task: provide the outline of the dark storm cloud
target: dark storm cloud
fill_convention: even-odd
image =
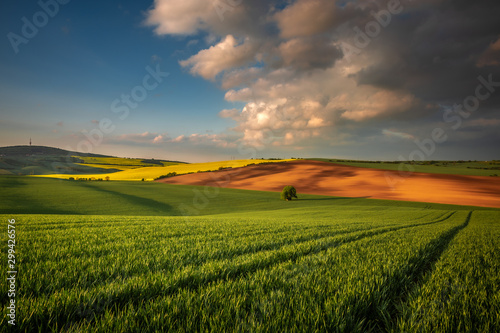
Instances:
[[[459,101],[472,93],[477,84],[477,77],[491,74],[500,81],[500,68],[496,66],[478,66],[478,62],[492,44],[500,38],[500,26],[499,21],[500,1],[446,1],[424,10],[420,8],[407,8],[404,14],[394,18],[390,25],[373,44],[373,51],[379,52],[380,57],[377,63],[359,71],[354,75],[359,85],[369,85],[391,89],[403,89],[410,91],[423,100],[436,103],[444,102]],[[496,53],[492,51],[486,54],[485,63],[492,63],[492,59],[486,58]]]
[[[447,110],[475,95],[480,76],[487,81],[500,82],[500,64],[496,56],[500,54],[500,1],[400,0],[354,0],[232,1],[239,4],[218,12],[204,0],[189,0],[191,7],[172,0],[155,0],[156,7],[151,10],[148,23],[155,26],[158,34],[183,35],[206,33],[209,46],[179,63],[195,75],[218,82],[227,92],[225,97],[228,102],[242,102],[246,105],[232,119],[238,124],[232,129],[242,134],[242,140],[257,140],[269,129],[280,135],[274,146],[337,146],[357,142],[382,142],[403,140],[406,148],[410,138],[425,138],[437,125],[448,128],[457,123],[444,120]],[[495,84],[487,89],[488,97],[480,101],[478,110],[461,118],[458,128],[450,130],[456,140],[468,140],[467,147],[483,140],[498,140],[498,136],[490,134],[500,116],[500,87]],[[366,28],[378,26],[378,31],[372,32],[367,45],[356,44],[360,33],[368,34]],[[487,128],[472,135],[467,123],[473,122],[477,126]],[[344,45],[354,45],[358,49],[350,55]]]

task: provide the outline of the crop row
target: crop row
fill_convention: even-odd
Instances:
[[[413,291],[401,310],[402,315],[396,326],[398,331],[414,332],[500,332],[500,215],[478,211],[474,213],[475,221],[452,241],[433,271],[426,276],[424,283]]]
[[[111,325],[106,318],[120,318],[129,324],[134,309],[146,307],[152,311],[149,316],[140,317],[132,323],[143,325],[156,317],[159,304],[171,304],[175,308],[164,310],[171,315],[185,303],[180,297],[188,292],[192,301],[201,302],[206,289],[217,287],[214,295],[221,291],[236,290],[229,298],[240,304],[238,284],[251,285],[261,291],[258,298],[247,296],[251,302],[261,302],[274,288],[271,283],[288,285],[291,266],[294,272],[306,262],[307,269],[300,275],[303,283],[312,283],[324,288],[332,281],[317,282],[316,280],[334,274],[338,280],[346,272],[360,280],[369,279],[370,275],[359,274],[358,270],[379,267],[366,259],[366,254],[372,252],[378,260],[387,260],[389,252],[402,267],[409,254],[402,255],[401,250],[420,250],[463,222],[465,212],[424,211],[415,217],[415,211],[392,215],[381,221],[375,213],[365,214],[364,218],[347,221],[341,213],[339,218],[321,219],[284,220],[270,219],[198,218],[188,222],[181,219],[145,218],[127,218],[93,217],[77,217],[51,218],[34,217],[20,233],[19,240],[22,245],[19,281],[20,291],[21,326],[28,330],[36,328],[59,329],[64,325],[83,328],[87,325]],[[210,320],[204,318],[211,312],[202,307],[199,311],[188,311],[193,318],[186,317],[170,322],[158,318],[154,324],[179,329],[187,319],[199,328],[211,327]],[[341,265],[328,268],[316,263],[337,253],[344,253],[339,258],[351,257],[358,264]],[[239,325],[256,328],[251,319],[252,312],[248,312],[246,317],[238,319]],[[328,327],[334,322],[324,312],[321,318],[327,325],[317,323],[316,327]],[[309,326],[311,313],[306,312],[302,314],[308,318],[305,322],[292,317],[286,319]],[[381,325],[378,318],[368,325],[354,322],[346,327]],[[420,258],[425,256],[420,254],[415,256],[415,269],[421,269]],[[231,324],[221,319],[213,324],[224,328]],[[259,288],[261,275],[275,278],[267,286],[265,277]],[[209,301],[215,304],[225,301],[219,295]],[[265,303],[277,310],[284,309],[282,304]],[[317,290],[308,295],[322,298],[323,293]],[[51,220],[62,228],[54,228],[46,222]],[[237,306],[226,311],[244,311]],[[96,225],[101,227],[99,235],[95,235]],[[382,247],[383,252],[373,250]]]
[[[319,249],[289,260],[281,260],[273,265],[229,267],[222,271],[216,266],[195,269],[175,277],[157,275],[138,280],[120,293],[114,288],[94,297],[92,301],[79,308],[80,318],[70,324],[72,330],[115,330],[140,331],[146,327],[150,330],[189,331],[262,331],[266,332],[285,331],[360,331],[385,330],[393,324],[397,313],[395,305],[401,295],[413,289],[427,269],[427,265],[437,259],[445,246],[468,222],[470,214],[461,212],[441,223],[410,227],[405,227]],[[216,272],[221,278],[214,280],[209,279],[211,272]],[[243,272],[235,274],[235,270],[243,268]],[[182,280],[186,284],[171,284]]]
[[[215,261],[239,260],[260,252],[274,253],[287,246],[293,248],[297,246],[307,248],[321,241],[327,244],[338,241],[343,234],[350,239],[407,226],[413,226],[415,223],[360,223],[330,222],[330,224],[291,224],[285,230],[279,222],[269,221],[259,229],[255,223],[241,221],[240,230],[227,231],[226,224],[218,225],[216,220],[212,225],[201,228],[188,233],[180,227],[176,228],[163,226],[162,231],[157,230],[158,224],[146,229],[142,224],[143,231],[133,227],[123,229],[114,225],[103,226],[100,234],[96,236],[94,228],[83,228],[77,224],[73,230],[59,230],[60,235],[54,230],[31,233],[29,239],[37,241],[28,242],[19,256],[19,265],[24,269],[19,281],[24,284],[25,292],[34,296],[74,286],[85,288],[131,278],[148,272],[149,274],[158,272],[165,273],[174,272],[188,266],[198,266]],[[253,229],[249,230],[247,225],[252,225]]]

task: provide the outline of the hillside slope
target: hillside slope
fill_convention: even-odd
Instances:
[[[383,211],[390,212],[409,208],[419,210],[431,208],[448,210],[471,209],[467,207],[399,201],[373,200],[369,199],[332,197],[300,194],[299,199],[292,202],[281,201],[278,193],[234,189],[171,185],[154,182],[110,181],[64,181],[49,178],[16,176],[0,176],[0,214],[52,214],[97,215],[158,216],[178,216],[187,215],[192,216],[222,214],[247,215],[253,218],[268,217],[283,209],[295,211],[295,218],[299,220],[306,216],[314,216],[317,209],[332,213],[344,206],[351,206],[351,216],[363,216],[363,211],[369,207]],[[276,213],[276,218],[280,217],[280,213]]]
[[[283,163],[290,160],[256,160],[248,159],[246,160],[235,160],[221,161],[201,163],[183,164],[149,167],[143,167],[125,170],[118,172],[103,174],[87,175],[87,178],[91,177],[98,178],[109,177],[109,180],[151,181],[170,174],[180,174],[205,173],[212,174],[208,171],[213,171],[230,168],[238,168],[253,164],[268,164]],[[53,174],[44,176],[45,177],[61,178],[62,179],[77,178],[70,174]]]
[[[286,184],[295,186],[300,197],[301,193],[348,197],[359,197],[381,199],[412,201],[491,207],[500,207],[500,178],[496,177],[463,176],[455,175],[416,173],[401,175],[396,171],[391,171],[348,166],[316,161],[300,160],[285,163],[253,166],[232,170],[226,170],[208,174],[196,174],[180,176],[159,180],[164,183],[188,185],[204,185],[265,191],[281,191]]]
[[[0,147],[0,155],[6,157],[32,156],[81,156],[104,157],[111,157],[108,155],[95,154],[75,152],[53,147],[43,146],[36,146],[20,145],[18,146],[12,146]]]
[[[108,155],[81,153],[52,147],[40,146],[9,146],[7,147],[0,147],[0,174],[29,175],[70,174],[95,174],[110,173],[120,171],[128,167],[163,166],[166,164],[183,163],[159,160],[129,159],[113,157]]]

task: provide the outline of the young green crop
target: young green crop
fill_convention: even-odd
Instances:
[[[0,176],[0,214],[52,214],[75,215],[112,215],[135,216],[182,216],[184,212],[180,208],[182,204],[194,207],[194,203],[204,191],[205,187],[162,184],[153,182],[102,181],[89,182],[67,181],[45,178],[6,176]],[[364,211],[377,209],[384,218],[404,210],[412,217],[414,210],[417,217],[419,209],[458,210],[482,209],[491,210],[484,208],[412,202],[333,197],[314,195],[301,195],[299,200],[287,203],[279,200],[279,192],[266,192],[219,188],[210,191],[218,191],[217,195],[207,199],[207,204],[200,209],[191,210],[189,215],[234,214],[235,218],[248,215],[280,218],[279,211],[285,209],[299,221],[305,217],[328,216],[341,214],[348,220],[364,216]]]
[[[241,331],[358,331],[363,332],[382,329],[389,323],[392,309],[390,305],[412,282],[411,277],[418,277],[420,269],[425,266],[427,252],[433,253],[446,238],[465,224],[466,214],[454,214],[455,218],[422,226],[406,227],[324,249],[307,256],[301,256],[293,260],[285,260],[275,265],[258,269],[254,273],[234,278],[229,277],[201,289],[184,289],[178,294],[169,295],[144,304],[134,318],[132,327],[141,327],[147,319],[148,313],[154,313],[161,308],[172,316],[161,318],[154,324],[165,329],[175,331],[183,329],[190,331],[200,331],[208,328]],[[127,318],[128,309],[117,313],[117,318]]]
[[[425,282],[413,291],[408,300],[402,307],[402,315],[395,327],[396,331],[413,332],[449,332],[453,331],[464,332],[500,332],[500,231],[499,216],[482,212],[474,212],[472,223],[452,241],[433,271],[425,277]]]
[[[185,218],[177,217],[44,215],[16,215],[19,228],[17,233],[19,266],[18,327],[23,331],[171,331],[385,331],[391,330],[418,331],[419,327],[440,329],[462,323],[485,328],[498,328],[498,319],[491,310],[498,306],[498,300],[483,291],[498,292],[499,213],[495,211],[452,211],[403,207],[351,205],[333,208],[320,205],[270,211],[254,211],[252,215],[226,214]],[[457,281],[468,288],[457,289],[449,298],[454,300],[440,312],[452,319],[439,326],[443,318],[431,315],[437,305],[432,302]],[[482,303],[474,312],[473,302],[455,300],[468,298]],[[0,234],[2,254],[6,249],[5,234]],[[478,317],[475,313],[490,310],[491,315]],[[462,314],[458,309],[466,304],[470,311]],[[0,327],[6,327],[6,317],[1,317]],[[5,312],[5,295],[1,306]],[[473,267],[480,267],[480,272],[474,272]]]

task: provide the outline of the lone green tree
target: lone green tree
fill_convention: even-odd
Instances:
[[[293,186],[289,185],[288,185],[284,187],[281,193],[281,199],[288,201],[293,199],[291,198],[297,198],[296,191],[296,190]]]

